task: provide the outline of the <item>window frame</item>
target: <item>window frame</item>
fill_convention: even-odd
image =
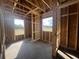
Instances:
[[[42,18],[42,31],[45,31],[45,32],[52,32],[53,28],[52,27],[53,27],[53,17],[51,16],[50,17]],[[47,21],[45,21],[47,19],[51,18],[51,19],[49,23],[52,23],[47,25],[43,24],[44,23],[44,20],[45,22]],[[45,26],[51,27],[50,30],[46,30],[46,29],[44,29]],[[48,21],[48,20],[47,20]],[[48,22],[47,23],[48,23]],[[52,24],[52,25],[51,24]]]

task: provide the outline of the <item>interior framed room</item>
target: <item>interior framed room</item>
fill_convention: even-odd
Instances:
[[[79,0],[0,0],[0,59],[79,59]]]

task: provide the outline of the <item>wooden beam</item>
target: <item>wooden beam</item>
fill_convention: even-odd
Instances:
[[[33,36],[33,14],[31,12],[31,18],[32,30],[32,41],[34,37]]]
[[[27,11],[22,9],[18,7],[14,8],[24,12],[28,12]],[[9,8],[14,7],[8,4],[3,4],[5,5],[11,7]]]
[[[16,1],[10,0],[11,2],[15,2],[19,5],[27,9],[32,10],[31,8],[20,3]]]
[[[35,4],[28,0],[26,0],[27,2],[34,6],[39,8],[39,9],[44,12],[46,11]]]
[[[68,6],[79,2],[79,0],[74,0],[70,1],[59,6],[59,8],[67,7]]]
[[[17,9],[24,12],[28,12],[27,11],[17,7],[14,9]]]
[[[19,5],[29,10],[32,10],[30,7],[23,5],[20,3],[16,1],[10,0],[11,2],[15,2]],[[34,14],[36,14],[36,12],[34,11],[31,12]]]
[[[50,38],[50,33],[52,32],[49,32],[49,45],[51,43]]]
[[[14,3],[13,10],[12,13],[16,7],[17,3],[15,2]],[[19,1],[17,0],[16,0],[17,2]]]
[[[24,15],[24,17],[27,17],[25,16],[25,13],[19,12],[19,11],[14,12],[16,14]],[[4,5],[8,5],[11,8],[14,6],[8,5],[8,4],[4,4]],[[9,8],[6,8],[6,10],[10,10]],[[26,13],[27,11],[25,11]],[[20,9],[18,8],[20,10]],[[11,9],[11,10],[13,10]],[[4,6],[3,6],[4,7]],[[22,10],[21,10],[22,11]]]
[[[38,9],[39,8],[36,8],[30,11],[25,15],[27,15],[34,11]]]
[[[50,9],[52,8],[44,1],[46,0],[42,0],[43,3]]]
[[[0,15],[1,19],[0,17],[1,23],[1,30],[2,34],[1,32],[2,37],[1,41],[2,39],[1,43],[2,47],[1,45],[1,54],[0,59],[5,59],[5,39],[6,41],[5,34],[5,18],[3,13],[5,12],[2,8],[0,11],[1,17]],[[1,3],[2,3],[2,2],[1,1]]]

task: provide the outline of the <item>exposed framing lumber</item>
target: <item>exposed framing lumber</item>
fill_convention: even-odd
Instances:
[[[16,1],[10,0],[11,2],[15,2],[19,5],[27,9],[31,10],[32,9],[27,6],[25,6],[20,3]]]
[[[16,7],[17,3],[15,2],[14,3],[13,10],[12,13]],[[17,2],[19,1],[17,0],[16,0]]]
[[[68,47],[68,18],[70,17],[67,17],[66,21],[67,19],[67,23],[66,26],[67,24],[66,31],[67,29],[66,34],[66,45],[64,46]]]
[[[18,11],[13,13],[15,13],[15,15],[19,15],[18,14],[22,16],[24,15],[24,17],[27,17],[25,15],[26,14]],[[6,9],[6,10],[11,11],[12,9],[11,10],[7,8]],[[9,6],[10,6],[10,5],[9,4]],[[11,7],[12,7],[12,6],[11,5]]]
[[[40,39],[40,27],[39,29],[40,23],[39,24],[40,19],[40,13],[39,15],[35,15],[31,13],[31,17],[32,29],[32,42],[36,41]]]
[[[40,31],[39,33],[40,29],[39,27],[40,25],[39,20],[40,22],[40,17],[39,16],[40,15],[36,16],[35,20],[36,22],[35,23],[35,30],[38,32],[35,34],[39,34],[35,36],[37,36],[37,40],[41,39],[40,38]],[[37,23],[38,23],[37,25],[36,23]],[[39,21],[37,21],[37,20],[38,20]]]
[[[31,18],[32,30],[32,41],[33,39],[33,14],[31,12]]]
[[[24,12],[28,12],[24,10],[17,7],[14,9],[17,9]]]
[[[72,0],[74,1],[70,1],[59,6],[59,8],[67,7],[68,6],[79,2],[79,0]]]
[[[41,35],[43,41],[43,30],[42,32],[42,37]]]
[[[51,3],[50,6],[52,8],[54,3],[53,0],[50,0],[49,3]]]
[[[46,38],[46,33],[48,32],[44,32],[44,37],[46,42],[47,41]]]
[[[34,17],[35,21],[34,25],[35,29],[35,32],[34,30],[35,34],[35,40],[37,40],[37,35],[36,35],[38,32],[36,28],[37,28],[36,24],[37,26],[36,21],[37,16]],[[37,18],[37,20],[38,20],[38,19]]]
[[[40,34],[39,30],[40,32],[39,27],[40,26],[39,23],[40,20],[39,15],[35,15],[34,18],[35,21],[31,23],[35,24],[33,26],[33,28],[36,30],[33,30],[34,35],[32,36],[34,36],[33,41],[36,41],[40,39]]]
[[[66,39],[66,47],[68,47],[68,34],[69,36],[68,31],[69,25],[68,27],[69,20],[68,22],[69,18],[68,16],[67,19],[67,32],[66,36],[67,34]],[[69,8],[68,6],[67,14],[69,14],[69,10],[68,12]]]
[[[39,8],[41,11],[45,12],[45,10],[38,6],[31,2],[32,1],[26,0],[27,2],[34,6]]]
[[[26,14],[24,15],[27,15],[34,11],[38,9],[39,8],[36,8],[30,11]]]
[[[49,34],[49,45],[51,43],[50,38],[50,31]]]
[[[42,0],[43,3],[50,9],[52,8],[44,1],[46,0]]]
[[[78,12],[77,17],[77,22],[76,27],[77,25],[76,30],[76,38],[78,39],[78,28],[79,24],[78,26],[79,19],[79,15],[78,11],[79,9],[77,9],[77,14]],[[75,50],[77,50],[77,44],[78,42],[77,41],[79,40],[76,40],[75,46]],[[79,4],[78,3],[78,5],[79,5]]]
[[[42,2],[42,6],[45,11],[46,11],[46,8],[44,3],[42,1],[40,4],[39,2],[39,6]]]
[[[36,0],[34,0],[36,5],[39,6],[40,6],[38,1]]]
[[[27,9],[32,10],[30,7],[22,5],[22,4],[16,1],[10,0],[11,2],[15,2],[19,5]],[[33,11],[31,12],[34,14],[39,14],[37,12]]]
[[[2,8],[0,11],[1,11],[1,27],[2,33],[1,32],[2,36],[1,49],[1,54],[0,58],[3,59],[5,59],[5,39],[6,41],[5,36],[5,24],[4,20],[5,20],[4,16],[4,12]],[[2,3],[2,2],[1,1],[1,3]]]
[[[17,7],[14,9],[17,9],[24,12],[28,12],[27,11]],[[8,4],[3,4],[10,7],[14,7]]]

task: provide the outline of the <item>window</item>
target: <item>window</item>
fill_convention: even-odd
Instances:
[[[15,35],[24,35],[24,20],[16,19],[14,19],[15,29]]]
[[[47,17],[49,18],[44,18],[42,21],[42,30],[45,31],[52,32],[53,21],[53,17]]]

